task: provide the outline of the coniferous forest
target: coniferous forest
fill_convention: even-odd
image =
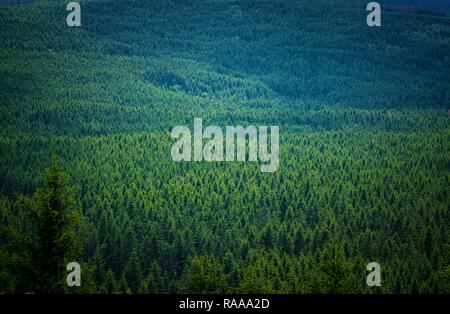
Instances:
[[[450,293],[450,15],[447,1],[433,1],[433,8],[410,9],[428,1],[397,1],[401,4],[382,11],[382,27],[368,27],[365,1],[354,0],[146,0],[81,0],[81,27],[67,27],[67,1],[42,0],[24,4],[0,6],[0,293]],[[274,173],[262,173],[257,162],[173,162],[171,129],[184,124],[192,129],[195,117],[201,117],[205,126],[280,126],[279,168]],[[81,287],[68,287],[66,265],[71,261],[81,264]],[[368,263],[381,264],[381,286],[369,287],[366,282]]]

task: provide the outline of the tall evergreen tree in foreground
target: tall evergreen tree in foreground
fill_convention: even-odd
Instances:
[[[2,233],[7,239],[6,245],[2,248],[2,255],[7,256],[7,260],[3,262],[2,267],[8,269],[7,273],[14,274],[9,278],[3,279],[10,281],[9,285],[2,284],[0,288],[14,292],[53,293],[62,293],[66,284],[66,264],[81,251],[81,244],[76,235],[75,228],[80,219],[80,215],[72,210],[74,203],[74,189],[68,186],[68,177],[59,164],[56,155],[52,157],[51,166],[44,171],[44,187],[37,190],[32,197],[19,196],[16,205],[8,220],[8,225],[2,229]]]

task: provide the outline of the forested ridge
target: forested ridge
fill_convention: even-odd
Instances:
[[[450,139],[449,121],[450,97],[450,18],[444,15],[383,11],[381,28],[367,28],[365,7],[354,5],[359,1],[114,1],[110,0],[82,1],[82,27],[66,27],[66,1],[43,0],[31,4],[0,7],[0,221],[0,292],[30,292],[35,288],[23,286],[15,264],[21,257],[20,248],[11,240],[11,226],[29,232],[31,222],[24,218],[23,194],[30,196],[29,202],[37,201],[50,173],[42,171],[50,165],[51,155],[55,153],[73,188],[73,201],[67,211],[81,217],[74,228],[82,250],[71,252],[71,259],[82,264],[82,286],[63,290],[70,293],[186,293],[450,293],[449,195]],[[192,127],[194,117],[202,117],[205,125],[280,125],[280,166],[274,174],[261,173],[257,162],[181,163],[172,162],[170,130],[179,124]],[[366,264],[375,261],[382,266],[382,287],[366,286]]]

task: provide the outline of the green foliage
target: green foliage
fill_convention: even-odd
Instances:
[[[6,256],[6,260],[11,259],[12,261],[7,269],[10,274],[18,275],[13,290],[9,290],[7,286],[1,285],[8,291],[44,293],[59,293],[64,291],[65,281],[65,270],[66,262],[77,256],[81,249],[80,242],[75,232],[74,225],[79,222],[80,216],[70,208],[74,205],[74,190],[68,187],[68,178],[59,165],[57,158],[53,155],[51,166],[45,170],[45,186],[34,193],[32,197],[19,196],[16,205],[17,209],[16,216],[7,217],[10,221],[9,225],[2,227],[2,231],[9,240],[6,249],[11,256]]]
[[[82,1],[82,28],[70,28],[65,25],[66,3],[54,0],[43,0],[24,6],[3,6],[0,10],[0,125],[0,292],[62,291],[66,273],[61,264],[74,255],[82,266],[82,286],[63,292],[116,293],[236,292],[241,293],[449,293],[449,196],[450,132],[449,126],[450,18],[439,14],[383,11],[382,29],[366,27],[366,12],[360,1],[225,1]],[[192,125],[194,117],[202,117],[205,125],[280,125],[280,167],[274,175],[262,174],[257,163],[174,163],[170,156],[170,130],[177,125]],[[382,265],[382,287],[370,288],[366,286],[366,265],[374,260]],[[40,174],[54,151],[77,189],[68,189],[61,168],[54,162],[43,183]],[[83,247],[79,255],[76,235],[83,235]],[[32,197],[21,196],[16,204],[16,194],[30,195],[45,183]],[[83,215],[82,223],[74,227],[75,217]],[[60,266],[47,272],[47,263]]]
[[[323,293],[332,294],[350,292],[347,281],[349,280],[351,272],[351,266],[346,258],[342,248],[334,244],[327,244],[323,250],[323,251],[320,257],[319,271],[320,269],[319,278],[318,289],[321,289]]]
[[[226,286],[226,282],[221,265],[218,262],[215,258],[207,255],[200,255],[192,258],[188,263],[185,270],[188,286],[188,291],[192,293],[224,293]]]

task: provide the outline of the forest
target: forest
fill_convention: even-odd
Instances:
[[[32,3],[0,6],[0,293],[334,293],[450,293],[450,15],[431,12],[382,11],[382,27],[367,27],[367,12],[359,0],[203,0],[164,1],[160,0],[81,0],[81,27],[66,26],[66,1],[43,0]],[[257,162],[174,162],[171,157],[173,127],[190,124],[199,116],[205,125],[279,126],[280,140],[279,168],[273,173],[262,173]],[[81,264],[81,287],[66,286],[66,263],[74,261]],[[368,287],[366,266],[372,261],[381,264],[382,286]]]

